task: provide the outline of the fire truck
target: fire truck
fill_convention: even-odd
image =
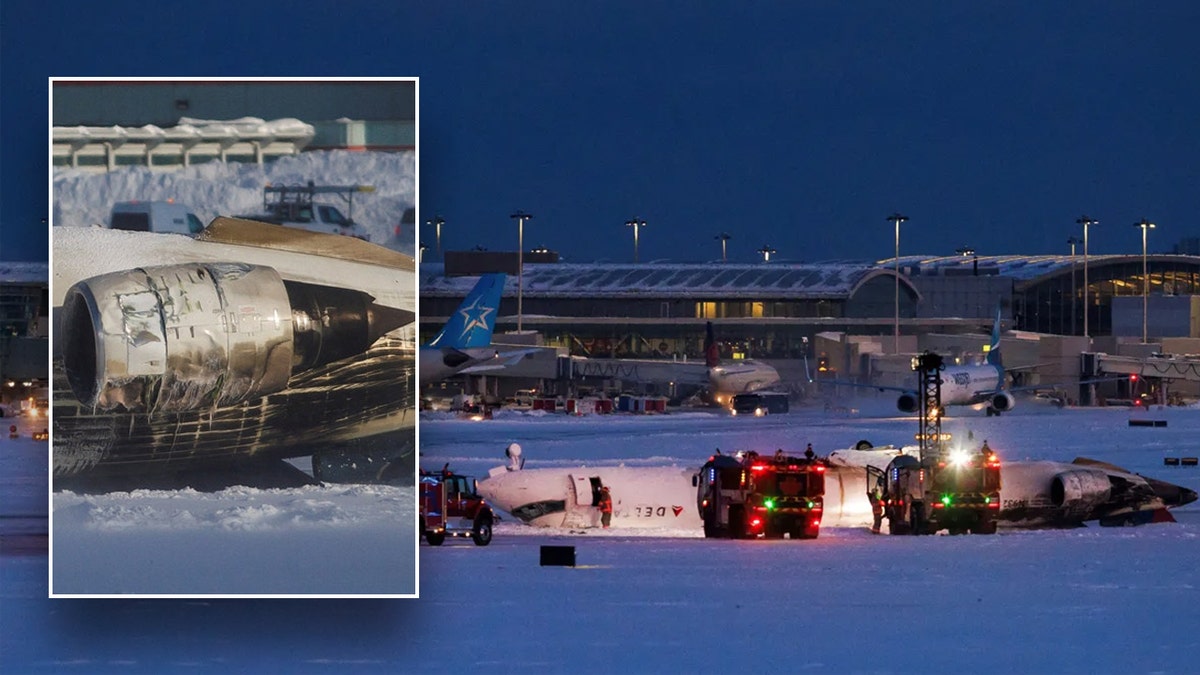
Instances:
[[[943,365],[941,357],[927,352],[913,362],[925,391],[921,401],[919,440],[920,458],[907,455],[898,456],[882,471],[873,467],[868,468],[869,481],[874,480],[872,499],[879,499],[891,534],[932,534],[946,528],[951,534],[965,533],[994,534],[997,528],[996,517],[1000,510],[1000,460],[985,442],[978,448],[951,445],[951,435],[941,433],[940,375]]]
[[[706,538],[781,538],[787,533],[791,539],[812,539],[818,536],[822,517],[826,465],[824,460],[809,457],[797,458],[777,453],[773,456],[761,456],[751,451],[740,456],[715,455],[706,462],[693,480],[698,489],[697,500]]]
[[[477,492],[475,478],[454,474],[445,468],[437,473],[421,471],[419,487],[420,491],[420,526],[428,543],[432,546],[440,546],[447,536],[470,537],[477,546],[485,546],[490,543],[495,516],[490,506]]]

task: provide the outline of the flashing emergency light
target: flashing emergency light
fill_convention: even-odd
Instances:
[[[941,497],[941,503],[945,506],[950,506],[952,503],[952,497],[947,494]]]
[[[1131,374],[1129,377],[1130,382],[1137,382],[1138,378],[1138,374]]]
[[[810,500],[806,502],[807,508],[811,508],[810,509],[814,506],[814,502]]]
[[[763,521],[759,518],[755,518],[751,520],[750,525],[752,529],[756,529],[761,525]]]
[[[775,500],[772,498],[765,498],[764,501],[764,506],[769,510],[773,510],[775,507]]]
[[[960,449],[956,449],[950,453],[949,458],[950,463],[955,466],[964,466],[970,461],[970,455],[966,452]]]
[[[751,472],[760,472],[765,470],[767,466],[760,464],[755,464],[751,466]]]

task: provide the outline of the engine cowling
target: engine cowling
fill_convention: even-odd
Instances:
[[[904,393],[899,396],[897,400],[897,406],[898,410],[904,413],[914,413],[918,411],[919,407],[919,400],[917,396],[908,393]]]
[[[1066,508],[1069,512],[1085,512],[1104,504],[1111,497],[1111,483],[1105,472],[1081,469],[1061,472],[1053,476],[1050,493],[1051,501],[1056,507]]]
[[[127,270],[84,280],[67,289],[62,311],[63,359],[67,380],[80,403],[100,411],[143,411],[178,412],[238,403],[283,390],[294,373],[364,351],[379,336],[370,296],[359,292],[283,281],[273,268],[236,263],[195,263]]]
[[[1012,410],[1015,405],[1015,399],[1009,392],[999,392],[992,397],[990,404],[993,409],[1002,412]]]

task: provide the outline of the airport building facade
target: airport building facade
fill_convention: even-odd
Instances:
[[[422,342],[435,335],[481,273],[492,270],[510,273],[498,313],[496,341],[555,347],[559,354],[588,357],[702,359],[706,325],[713,323],[723,359],[756,358],[775,364],[787,382],[821,376],[820,368],[839,378],[897,384],[910,375],[909,356],[927,348],[949,356],[953,362],[968,363],[981,358],[998,311],[1003,329],[1020,331],[1004,338],[1007,365],[1041,364],[1040,372],[1019,377],[1034,381],[1079,380],[1081,351],[1157,354],[1165,341],[1186,353],[1200,353],[1200,255],[1148,254],[1143,277],[1141,256],[1114,255],[1090,256],[1085,270],[1083,256],[912,256],[880,261],[812,264],[775,263],[558,263],[554,257],[527,257],[519,280],[515,255],[491,252],[479,255],[447,254],[446,263],[422,263],[419,278]],[[1141,344],[1143,280],[1147,282],[1146,330],[1150,345]]]
[[[988,332],[999,308],[1004,329],[1059,335],[1084,335],[1099,337],[1114,335],[1114,298],[1140,298],[1145,278],[1149,297],[1161,305],[1164,298],[1200,297],[1200,256],[1155,254],[1146,257],[1147,277],[1142,276],[1142,256],[1091,256],[1085,269],[1081,256],[904,257],[898,260],[812,264],[658,263],[546,263],[526,261],[520,281],[515,273],[515,254],[490,254],[475,265],[470,256],[450,258],[451,264],[421,264],[422,336],[431,336],[469,290],[475,275],[490,270],[511,272],[499,312],[498,331],[515,329],[520,295],[522,328],[542,333],[546,342],[585,356],[701,355],[705,324],[712,320],[729,340],[742,340],[749,355],[766,358],[795,358],[803,354],[805,339],[829,331],[861,335],[892,336],[898,320],[900,335]],[[1159,311],[1148,317],[1148,337],[1200,337],[1186,322]],[[1118,302],[1117,336],[1128,335],[1128,305]]]

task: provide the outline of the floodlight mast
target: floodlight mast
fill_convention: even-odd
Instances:
[[[894,322],[894,352],[899,354],[899,291],[900,285],[899,256],[900,224],[908,220],[908,218],[898,212],[894,212],[887,220],[895,223],[895,256],[894,260],[895,274]]]

